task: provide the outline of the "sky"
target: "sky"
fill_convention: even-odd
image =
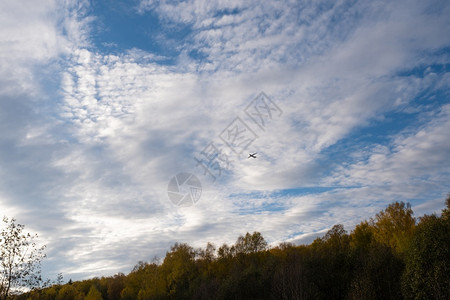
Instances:
[[[307,244],[339,222],[349,231],[362,220],[368,219],[394,201],[410,202],[416,216],[440,212],[450,188],[450,2],[433,0],[365,1],[238,1],[66,0],[4,0],[0,4],[0,215],[14,217],[47,246],[43,268],[44,276],[54,280],[59,272],[67,281],[129,272],[138,261],[160,260],[175,242],[185,242],[194,247],[204,247],[208,241],[218,245],[234,243],[239,235],[258,230],[271,246],[283,242]],[[248,153],[257,153],[255,158],[248,158]]]

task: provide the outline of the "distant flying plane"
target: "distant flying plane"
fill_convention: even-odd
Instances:
[[[252,153],[254,154],[249,154],[248,158],[256,158],[256,154],[258,153]]]

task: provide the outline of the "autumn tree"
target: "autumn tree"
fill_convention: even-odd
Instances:
[[[257,232],[253,232],[253,234],[251,234],[247,232],[245,236],[239,236],[235,244],[236,253],[242,253],[246,254],[250,253],[254,253],[258,252],[263,251],[267,248],[267,243],[261,234],[261,233]]]
[[[260,294],[271,294],[266,290],[270,289],[271,277],[273,274],[272,270],[266,272],[270,267],[270,254],[267,250],[267,243],[259,232],[254,232],[253,234],[247,233],[238,237],[237,242],[233,245],[223,244],[217,251],[217,256],[213,255],[214,251],[212,245],[207,245],[206,249],[201,251],[197,263],[200,274],[199,281],[195,288],[194,299],[247,299],[251,296],[261,299]]]
[[[377,214],[375,218],[371,220],[375,240],[392,248],[398,253],[404,253],[406,249],[407,249],[415,228],[416,219],[412,216],[413,212],[409,203],[407,205],[403,202],[396,202],[391,204],[383,211]]]
[[[403,269],[403,262],[397,253],[403,253],[407,248],[409,241],[414,230],[415,219],[412,216],[412,211],[409,205],[397,202],[390,205],[384,210],[378,213],[375,218],[369,222],[365,221],[356,226],[350,236],[351,258],[354,270],[355,270],[350,285],[348,298],[353,299],[371,299],[375,298],[388,299],[400,299],[401,295],[400,280]]]
[[[59,290],[57,296],[56,295],[56,300],[77,300],[82,299],[84,298],[82,293],[79,292],[73,285],[67,284],[66,284]]]
[[[372,243],[370,248],[362,249],[358,249],[359,251],[353,252],[352,263],[354,270],[350,285],[348,298],[353,299],[401,299],[401,289],[400,282],[403,269],[403,264],[402,259],[397,256],[392,248],[380,243]]]
[[[397,202],[390,205],[369,221],[361,222],[349,235],[341,224],[335,225],[322,237],[317,238],[311,245],[297,246],[286,242],[270,249],[260,233],[256,232],[239,236],[233,245],[223,244],[218,250],[210,243],[203,249],[195,249],[188,245],[176,243],[167,253],[163,263],[139,262],[129,275],[120,274],[107,278],[103,277],[59,285],[14,296],[16,300],[55,300],[109,299],[113,300],[194,299],[365,299],[449,299],[450,270],[450,196],[441,216],[432,215],[420,218],[417,227],[410,205]]]
[[[368,250],[374,242],[374,238],[373,229],[366,220],[355,227],[350,236],[350,244],[351,248],[358,251],[359,250]]]
[[[342,224],[336,224],[322,238],[318,238],[311,244],[312,255],[307,264],[310,271],[309,275],[310,281],[313,286],[318,293],[312,298],[322,298],[339,299],[347,293],[348,285],[351,275],[351,271],[352,267],[349,259],[350,239]]]
[[[167,295],[173,299],[189,299],[192,292],[190,289],[190,284],[197,275],[198,271],[195,262],[195,250],[190,246],[183,243],[176,243],[171,247],[171,251],[167,253],[165,258],[161,267],[162,274],[166,282]]]
[[[201,248],[197,250],[197,255],[200,260],[210,263],[211,262],[215,259],[215,253],[216,249],[214,245],[213,244],[208,242],[206,248],[204,249]]]
[[[159,295],[165,294],[166,290],[165,280],[162,275],[160,271],[160,267],[154,263],[149,263],[141,261],[134,267],[132,271],[123,281],[124,286],[120,294],[120,299],[126,300],[129,299],[150,299]],[[108,287],[108,296],[111,290]]]
[[[122,273],[118,273],[111,278],[108,278],[107,285],[107,292],[108,300],[119,300],[121,291],[124,289],[125,285],[125,280],[126,276]]]
[[[278,268],[274,274],[273,279],[272,288],[273,298],[280,299],[297,299],[301,300],[306,299],[312,299],[317,298],[318,293],[310,281],[311,268],[308,267],[308,260],[311,254],[311,248],[307,246],[294,246],[293,244],[283,243],[277,247],[270,250],[276,256]]]
[[[89,291],[89,292],[84,299],[85,300],[101,300],[103,299],[101,294],[94,285],[92,285]]]
[[[234,247],[231,247],[225,243],[220,247],[219,246],[218,252],[217,250],[219,260],[220,259],[228,259],[232,258],[234,250]]]
[[[41,261],[45,256],[43,253],[45,246],[38,247],[36,243],[37,235],[32,235],[29,233],[23,233],[24,225],[17,224],[15,218],[9,219],[4,216],[3,221],[6,225],[0,233],[0,293],[1,299],[6,300],[11,293],[23,288],[34,289],[42,282],[40,265]]]

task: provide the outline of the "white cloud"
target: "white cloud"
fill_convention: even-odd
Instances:
[[[417,194],[425,193],[431,189],[439,189],[446,186],[446,178],[441,176],[446,174],[449,166],[448,155],[450,148],[450,143],[446,137],[447,133],[450,129],[449,115],[450,105],[444,105],[440,112],[432,116],[425,126],[416,129],[412,132],[406,132],[395,137],[391,144],[386,146],[376,146],[364,155],[364,159],[337,171],[330,180],[346,185],[381,186],[392,189],[399,194],[402,190],[408,196],[412,197]]]
[[[331,7],[327,11],[301,10],[300,25],[296,27],[282,21],[294,17],[284,8],[279,21],[275,15],[264,31],[254,30],[259,27],[261,9],[248,9],[241,7],[238,15],[214,16],[219,7],[199,3],[190,5],[185,3],[177,7],[149,6],[173,21],[192,24],[194,43],[186,46],[206,51],[210,64],[199,65],[208,69],[208,75],[188,73],[198,68],[194,59],[185,58],[186,65],[173,68],[140,61],[138,53],[133,56],[105,56],[86,50],[75,52],[73,64],[66,73],[64,116],[74,123],[73,132],[80,143],[80,160],[68,155],[58,167],[69,171],[76,170],[81,176],[72,183],[71,196],[75,201],[67,206],[67,212],[74,212],[72,219],[78,224],[96,224],[91,231],[105,237],[95,257],[103,255],[108,244],[120,245],[130,236],[144,244],[155,245],[151,237],[132,220],[133,216],[142,216],[144,224],[165,237],[158,239],[167,241],[186,240],[199,247],[208,240],[232,242],[241,231],[259,230],[273,241],[306,239],[338,222],[351,226],[354,222],[371,216],[399,194],[404,199],[422,194],[418,189],[402,194],[400,190],[414,178],[396,181],[395,187],[384,191],[387,178],[400,178],[399,174],[385,171],[397,158],[399,167],[411,171],[410,162],[397,157],[385,144],[375,147],[377,153],[367,154],[371,159],[336,169],[332,177],[322,177],[335,167],[321,166],[322,152],[348,136],[356,129],[383,118],[385,113],[402,109],[425,87],[429,86],[428,78],[420,79],[395,77],[395,72],[402,70],[405,63],[412,63],[424,44],[439,48],[446,43],[441,32],[434,32],[436,39],[430,38],[432,26],[416,34],[397,21],[400,10],[394,6],[374,11],[368,6],[351,7],[352,13],[363,12],[368,16],[367,22],[355,20],[338,24],[342,35],[330,36],[331,16],[343,12],[345,5]],[[218,142],[217,136],[235,116],[241,116],[246,103],[263,89],[284,109],[283,117],[273,122],[253,145],[260,154],[258,161],[236,160],[230,178],[222,178],[215,184],[209,184],[206,177],[202,177],[205,188],[201,202],[194,208],[180,210],[171,206],[165,194],[168,179],[178,171],[196,170],[191,154],[198,153],[211,140]],[[280,204],[286,209],[279,212],[264,211],[243,215],[236,214],[237,205],[226,194],[254,190],[266,190],[315,185],[365,186],[361,188],[342,189],[322,194],[274,200],[248,199],[247,206],[257,208],[268,204]],[[403,143],[412,149],[419,148],[420,142],[398,136],[390,147],[399,147]],[[422,12],[412,8],[404,17],[403,23],[412,24]],[[436,142],[443,138],[429,123],[429,138]],[[122,234],[123,238],[108,238],[115,232],[120,232],[122,228],[133,228]],[[286,65],[282,60],[302,68],[285,71]],[[418,41],[405,44],[412,36]],[[114,207],[120,207],[120,213],[114,213]],[[428,155],[423,151],[412,156]],[[442,150],[439,159],[447,157]],[[221,8],[234,8],[231,3]],[[445,26],[447,21],[437,18]],[[434,165],[433,160],[423,165]],[[300,50],[290,53],[297,46]]]
[[[323,6],[305,2],[279,2],[191,1],[174,4],[145,1],[140,7],[142,15],[148,10],[156,12],[166,26],[189,26],[193,31],[182,47],[178,64],[171,66],[160,65],[161,53],[150,54],[138,49],[115,55],[99,52],[91,45],[89,8],[87,3],[67,2],[64,7],[49,1],[34,14],[17,4],[10,8],[18,18],[1,15],[0,20],[6,24],[0,38],[8,42],[0,45],[0,60],[15,74],[0,73],[1,84],[12,98],[3,98],[0,107],[0,127],[4,133],[0,142],[1,176],[10,176],[1,186],[0,203],[39,231],[49,246],[49,273],[66,272],[74,279],[129,270],[134,262],[164,254],[172,242],[179,241],[202,247],[208,241],[230,243],[246,231],[261,231],[270,242],[288,241],[309,241],[335,223],[341,222],[348,226],[371,216],[391,201],[421,198],[415,205],[427,211],[426,201],[436,201],[448,180],[449,145],[445,133],[449,131],[449,107],[430,97],[427,103],[417,103],[416,97],[427,90],[448,91],[448,76],[427,71],[423,77],[410,75],[407,71],[446,60],[432,51],[448,45],[448,4],[437,11],[429,11],[429,5],[421,2],[393,4],[339,2]],[[212,141],[220,145],[219,135],[237,115],[247,122],[259,136],[250,150],[259,154],[256,160],[234,157],[232,170],[212,184],[192,158]],[[391,112],[403,113],[408,110],[419,117],[408,127],[393,133],[386,142],[374,142],[363,149],[342,151],[348,160],[336,162],[326,152],[359,130],[381,121]],[[180,171],[197,173],[203,185],[203,196],[195,207],[183,208],[174,207],[165,194],[169,179]],[[260,91],[265,91],[283,111],[282,116],[273,120],[263,132],[246,117],[243,110]],[[48,102],[32,102],[34,87],[39,88],[38,72],[27,63],[46,65],[59,57],[64,59],[55,72],[62,78],[55,101],[41,89],[38,94]],[[273,190],[332,185],[339,188],[326,192],[292,196],[270,196]],[[207,56],[203,61],[187,54],[194,49]],[[252,197],[254,191],[266,192],[267,198]],[[436,191],[431,200],[426,194],[430,188]],[[19,36],[15,42],[7,28]],[[246,194],[250,196],[237,198],[229,194]],[[24,94],[26,102],[14,102]],[[406,70],[407,75],[398,77],[397,72]],[[270,211],[271,206],[282,207],[277,211]],[[45,110],[38,109],[40,103],[45,103]],[[14,20],[24,21],[17,28]]]

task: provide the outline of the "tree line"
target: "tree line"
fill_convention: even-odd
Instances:
[[[59,284],[8,297],[12,299],[66,300],[99,299],[117,300],[146,299],[450,299],[450,195],[446,200],[446,207],[440,215],[426,215],[416,220],[409,204],[398,202],[393,203],[370,219],[360,223],[349,234],[340,223],[334,226],[322,237],[316,239],[309,245],[298,245],[283,243],[271,248],[259,232],[247,233],[241,236],[231,245],[224,244],[217,248],[209,242],[205,248],[196,249],[185,243],[174,243],[162,262],[139,262],[128,275],[120,273],[110,277],[103,277],[63,284]]]

